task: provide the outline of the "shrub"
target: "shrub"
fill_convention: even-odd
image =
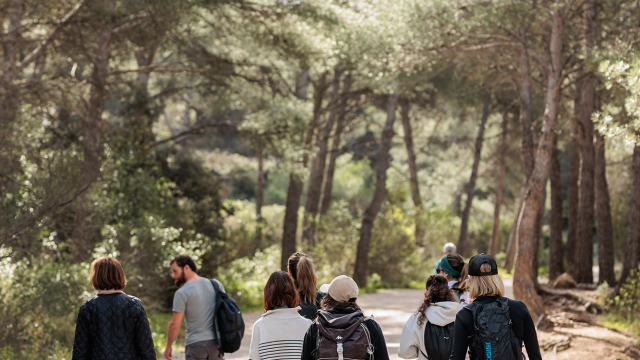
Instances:
[[[624,327],[640,335],[640,317],[638,317],[638,313],[640,310],[640,288],[639,290],[640,281],[639,272],[635,269],[631,274],[631,275],[620,288],[619,294],[612,299],[608,299],[609,314],[608,316],[610,320],[620,323]]]
[[[4,324],[0,329],[0,355],[15,359],[69,358],[74,338],[74,328],[76,316],[82,302],[90,297],[87,264],[70,265],[45,258],[43,259],[29,259],[17,262],[12,265],[4,264],[1,269],[4,274],[0,289],[0,324]]]

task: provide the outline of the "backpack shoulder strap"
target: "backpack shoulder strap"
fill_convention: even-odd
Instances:
[[[369,355],[370,360],[373,360],[374,348],[374,347],[371,341],[371,335],[367,327],[364,323],[364,322],[359,325],[362,327],[367,338],[368,345],[367,346],[367,350],[366,350]]]
[[[209,280],[214,288],[214,289],[216,293],[216,298],[219,294],[220,296],[225,293],[223,292],[222,292],[220,288],[219,281],[215,279],[209,279]]]
[[[218,332],[219,332],[216,318],[217,312],[221,304],[221,293],[218,283],[215,279],[209,279],[214,289],[215,295],[214,293],[215,304],[213,314],[213,325],[214,339],[218,347],[219,352],[220,350],[221,344],[218,338]]]

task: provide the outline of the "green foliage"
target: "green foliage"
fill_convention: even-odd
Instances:
[[[640,278],[637,270],[633,270],[630,276],[620,288],[619,293],[612,299],[607,299],[608,313],[609,320],[619,323],[625,328],[640,336],[640,319],[637,314],[640,310]]]
[[[368,277],[366,286],[364,288],[360,289],[360,292],[367,293],[374,293],[378,291],[376,290],[383,288],[382,284],[382,280],[380,276],[376,273],[373,273]]]
[[[226,292],[236,300],[243,310],[257,310],[262,308],[262,302],[264,287],[270,275],[275,271],[279,270],[280,260],[280,252],[278,246],[272,246],[263,251],[256,252],[251,258],[245,257],[233,261],[227,269],[217,278],[224,284]]]
[[[63,358],[70,358],[70,346],[73,342],[75,318],[82,302],[90,297],[88,285],[88,266],[84,264],[70,266],[64,262],[54,261],[50,258],[28,259],[12,264],[3,263],[0,268],[4,275],[0,285],[0,325],[0,341],[3,345],[1,352],[10,358],[20,359]],[[7,355],[13,352],[13,356]]]

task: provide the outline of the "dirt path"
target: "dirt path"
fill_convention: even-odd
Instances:
[[[380,325],[383,330],[389,353],[391,359],[398,359],[397,352],[401,335],[405,322],[418,307],[423,298],[423,291],[419,290],[399,289],[383,290],[376,293],[363,295],[357,300],[366,315],[373,315],[375,319]],[[244,360],[248,359],[249,347],[251,336],[251,331],[253,324],[260,316],[262,312],[252,312],[245,315],[246,328],[242,346],[240,350],[233,354],[229,354],[225,356],[225,360]],[[505,284],[508,296],[512,297],[511,281],[506,279]]]
[[[551,318],[557,324],[552,330],[545,332],[539,331],[538,336],[544,360],[585,359],[640,359],[640,349],[632,343],[630,336],[594,324],[595,318],[585,314],[584,309],[579,309],[579,305],[573,304],[567,304],[563,309],[562,305],[552,312]],[[391,359],[399,359],[397,352],[403,327],[406,321],[421,302],[423,295],[421,290],[395,289],[378,291],[378,293],[361,295],[359,302],[366,315],[373,315],[383,330],[389,353]],[[247,360],[253,323],[260,317],[261,312],[245,313],[246,328],[245,337],[241,348],[237,353],[225,355],[226,360]],[[513,298],[512,285],[511,280],[507,279],[505,285],[508,297]],[[565,343],[569,343],[569,348],[564,349]]]

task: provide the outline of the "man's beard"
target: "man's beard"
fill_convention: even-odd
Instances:
[[[175,279],[174,283],[175,281],[176,286],[181,286],[186,283],[186,278],[183,271],[179,278]]]

